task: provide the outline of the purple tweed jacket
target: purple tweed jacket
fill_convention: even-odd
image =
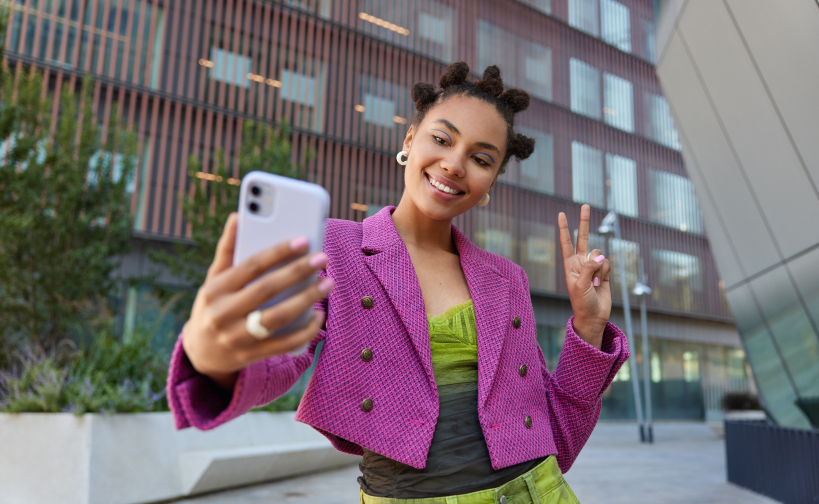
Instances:
[[[424,468],[438,415],[439,401],[433,372],[427,319],[422,294],[408,252],[391,219],[392,206],[361,222],[328,220],[324,252],[330,257],[324,274],[336,280],[332,294],[316,307],[327,312],[326,327],[302,356],[280,355],[258,362],[241,371],[231,395],[192,368],[179,339],[172,357],[167,390],[177,428],[211,429],[284,394],[313,362],[317,341],[325,341],[296,417],[324,434],[339,451],[362,455],[362,447],[417,468]],[[588,344],[574,332],[570,318],[558,367],[550,374],[536,339],[536,327],[527,278],[521,267],[508,260],[479,249],[453,226],[453,235],[474,304],[478,335],[478,413],[494,469],[554,454],[562,471],[567,472],[592,432],[601,410],[601,395],[629,354],[625,335],[610,322],[606,327],[601,351]],[[365,347],[372,350],[372,360],[364,361],[360,354]],[[366,296],[373,298],[373,307],[365,308],[361,300]],[[362,401],[372,399],[372,410],[364,411]],[[529,372],[519,372],[524,363]]]

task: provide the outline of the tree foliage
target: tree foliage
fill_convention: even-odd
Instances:
[[[238,172],[235,179],[232,167],[228,166],[224,152],[220,149],[214,155],[212,171],[205,173],[201,158],[190,156],[188,170],[193,189],[185,195],[182,201],[183,214],[189,226],[191,242],[175,244],[175,255],[164,251],[151,250],[149,254],[153,261],[165,265],[169,273],[182,280],[189,286],[180,292],[155,283],[155,289],[160,298],[173,304],[171,310],[184,319],[188,318],[198,288],[204,281],[207,269],[214,257],[217,243],[229,214],[237,210],[239,198],[239,180],[250,171],[262,171],[295,178],[303,179],[306,171],[304,165],[294,161],[294,156],[289,138],[291,130],[287,123],[281,123],[277,128],[247,120],[242,127],[241,145],[238,155]],[[312,155],[308,152],[304,159],[305,163]]]
[[[13,74],[4,66],[0,71],[0,242],[0,331],[3,341],[33,341],[51,349],[61,339],[87,329],[95,314],[105,312],[117,284],[111,275],[118,265],[113,259],[128,251],[131,234],[129,186],[136,162],[136,137],[126,129],[115,109],[104,138],[93,107],[93,82],[86,76],[79,99],[70,85],[64,86],[58,115],[52,126],[52,98],[42,90],[43,78],[39,72],[25,68]]]

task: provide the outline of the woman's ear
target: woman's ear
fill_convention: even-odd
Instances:
[[[415,130],[414,125],[411,125],[406,134],[402,150],[403,150],[409,153],[412,143],[414,136],[414,132]]]

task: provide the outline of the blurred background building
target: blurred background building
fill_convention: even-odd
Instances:
[[[436,82],[448,63],[465,59],[477,77],[488,64],[499,64],[507,85],[523,88],[533,96],[530,108],[518,118],[518,130],[538,140],[535,154],[523,163],[512,162],[493,190],[491,204],[460,217],[456,223],[477,245],[521,264],[528,273],[538,325],[538,337],[551,369],[556,366],[570,310],[557,239],[557,213],[565,210],[575,226],[581,203],[591,204],[593,226],[611,209],[620,213],[622,240],[592,234],[592,244],[616,262],[623,260],[630,289],[637,280],[641,258],[653,293],[648,301],[651,356],[643,357],[637,337],[636,360],[649,359],[655,418],[702,418],[719,415],[719,402],[725,391],[754,389],[704,225],[717,219],[713,201],[708,200],[706,220],[684,165],[680,138],[655,73],[655,4],[650,0],[333,0],[276,1],[216,0],[14,0],[5,51],[11,65],[38,66],[52,91],[75,85],[85,72],[93,75],[101,120],[106,126],[114,105],[137,130],[141,160],[131,191],[136,239],[125,269],[140,275],[150,270],[146,249],[165,247],[187,235],[179,199],[195,181],[208,180],[216,148],[224,148],[229,160],[236,161],[243,121],[252,120],[274,124],[285,118],[295,127],[293,142],[297,152],[314,151],[308,179],[325,186],[332,196],[331,217],[361,221],[384,206],[397,204],[403,188],[402,168],[394,162],[414,111],[409,91],[415,81]],[[740,273],[734,263],[720,263],[735,298],[752,295],[746,278],[808,247],[813,232],[782,235],[789,248],[784,256],[772,245],[742,244],[740,254],[769,258]],[[630,367],[623,367],[604,397],[603,418],[633,418]],[[131,287],[123,291],[122,318],[125,327],[162,315],[148,288]],[[623,327],[619,278],[613,274],[614,322]],[[205,172],[187,174],[187,159],[192,153],[203,159]],[[763,353],[777,341],[764,332],[765,348],[747,340],[750,350]],[[178,330],[182,321],[166,316],[167,331]],[[812,186],[803,181],[798,189],[814,197]],[[758,236],[769,232],[759,221]],[[769,182],[784,188],[785,178]],[[796,393],[798,381],[785,383]],[[719,252],[728,246],[719,238]]]
[[[657,31],[658,73],[677,120],[683,156],[703,210],[710,241],[759,389],[770,414],[782,426],[807,428],[812,415],[814,427],[819,428],[819,228],[814,220],[819,213],[819,95],[815,92],[819,76],[819,4],[814,0],[792,0],[772,2],[738,0],[670,1],[661,2],[661,22]]]

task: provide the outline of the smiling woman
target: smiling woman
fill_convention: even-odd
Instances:
[[[489,66],[480,81],[470,83],[466,63],[451,64],[436,86],[421,82],[411,89],[417,111],[396,159],[404,168],[405,190],[397,207],[387,207],[360,223],[331,219],[327,221],[325,252],[304,258],[304,245],[298,239],[258,255],[252,265],[231,266],[236,219],[232,217],[173,357],[167,395],[179,427],[213,428],[285,393],[314,360],[317,341],[325,341],[296,418],[319,430],[341,451],[361,455],[360,502],[385,504],[413,499],[413,504],[537,502],[551,504],[578,502],[563,478],[591,433],[600,412],[601,396],[629,354],[624,334],[608,322],[611,306],[609,263],[598,250],[589,251],[589,206],[582,206],[575,252],[565,214],[557,215],[566,281],[574,315],[568,322],[558,367],[550,373],[536,338],[536,325],[526,273],[509,259],[475,247],[452,223],[453,218],[489,202],[489,193],[511,157],[526,159],[534,151],[534,140],[514,131],[514,115],[528,107],[529,97],[523,90],[505,89],[497,66]],[[288,322],[313,301],[326,316],[301,332],[260,341],[246,333],[244,320],[252,307],[246,285],[255,285],[272,296],[318,269],[321,282],[267,310],[260,324],[272,330]],[[308,352],[296,357],[284,353],[316,337]],[[252,277],[286,260],[292,263],[251,283]]]

